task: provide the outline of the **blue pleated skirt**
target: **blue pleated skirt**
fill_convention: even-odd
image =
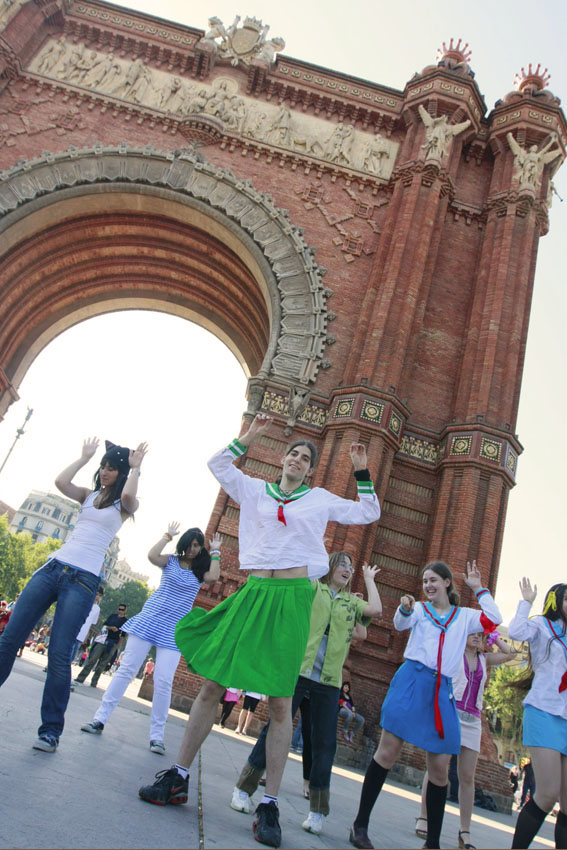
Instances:
[[[460,727],[451,679],[442,675],[439,696],[439,704],[443,725],[443,739],[435,727],[435,715],[434,706],[437,672],[416,661],[406,659],[393,677],[381,710],[381,727],[411,744],[431,753],[459,754],[461,746]]]

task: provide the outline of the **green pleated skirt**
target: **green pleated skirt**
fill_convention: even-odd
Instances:
[[[269,696],[286,697],[293,695],[307,643],[314,590],[307,578],[291,579],[249,577],[245,584],[209,612],[195,607],[176,625],[175,640],[190,670],[223,686],[258,692]]]

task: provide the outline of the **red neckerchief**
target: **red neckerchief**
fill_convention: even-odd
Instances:
[[[425,603],[421,603],[426,614],[430,619],[441,631],[439,639],[437,659],[437,673],[434,702],[435,722],[435,728],[441,739],[444,739],[444,730],[439,703],[439,695],[441,683],[441,675],[442,657],[445,635],[452,621],[459,610],[458,606],[453,606],[453,610],[445,623],[443,625],[427,607]]]
[[[296,489],[292,495],[288,498],[285,498],[281,492],[278,484],[274,484],[266,482],[265,486],[267,495],[276,500],[278,504],[277,519],[286,526],[287,524],[284,513],[284,506],[306,495],[311,490],[306,485],[302,485]]]
[[[565,635],[561,635],[556,632],[553,625],[551,620],[546,617],[545,616],[545,620],[553,636],[560,644],[564,650],[564,651],[567,656],[567,646],[564,641]],[[563,675],[560,683],[558,689],[559,694],[567,689],[567,670]]]

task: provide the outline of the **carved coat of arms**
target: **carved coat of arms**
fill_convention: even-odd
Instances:
[[[213,49],[218,58],[228,60],[235,66],[239,64],[249,65],[252,59],[256,58],[265,60],[270,64],[274,61],[275,53],[285,48],[285,42],[280,37],[267,41],[267,35],[270,25],[264,25],[262,21],[256,18],[246,17],[242,25],[238,27],[241,17],[237,15],[232,23],[227,29],[218,17],[209,18],[209,29],[201,40],[200,45],[204,47],[208,46]]]

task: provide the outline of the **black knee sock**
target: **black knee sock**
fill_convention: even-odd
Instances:
[[[557,816],[554,838],[555,838],[555,844],[556,848],[561,848],[561,850],[565,850],[567,847],[567,814],[560,811]]]
[[[541,826],[546,817],[547,813],[540,809],[531,797],[519,814],[513,839],[512,848],[528,848]]]
[[[427,837],[425,846],[428,848],[440,848],[440,837],[444,814],[448,787],[447,785],[441,786],[436,785],[429,779],[426,792],[427,826]]]
[[[371,812],[389,771],[372,759],[366,772],[360,799],[359,810],[354,822],[355,827],[367,829]]]

